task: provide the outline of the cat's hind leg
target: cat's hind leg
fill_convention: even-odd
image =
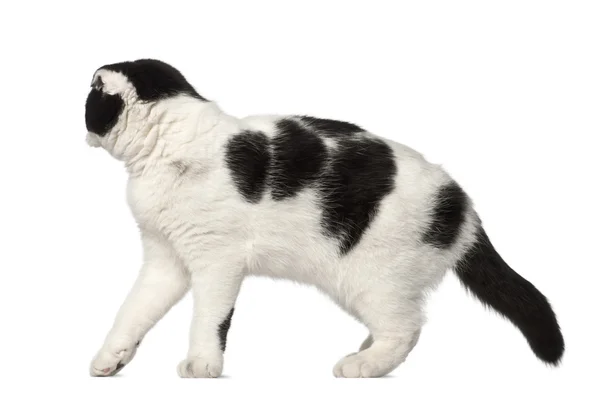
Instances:
[[[354,311],[369,329],[370,334],[361,347],[360,352],[343,357],[335,366],[333,372],[336,377],[356,378],[365,377],[379,377],[387,374],[393,370],[405,360],[418,341],[423,319],[421,308],[422,304],[420,298],[400,298],[387,295],[381,291],[364,294],[359,302],[355,304]]]

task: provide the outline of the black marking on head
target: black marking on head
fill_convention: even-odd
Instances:
[[[297,121],[289,119],[282,119],[277,124],[277,135],[272,139],[273,159],[270,181],[273,199],[281,200],[295,196],[300,190],[314,182],[327,159],[327,149],[320,138],[300,125]]]
[[[306,124],[308,128],[312,129],[318,133],[331,138],[341,137],[342,138],[352,135],[356,133],[365,131],[361,127],[351,123],[343,121],[317,118],[309,116],[300,116],[299,118]]]
[[[123,110],[125,105],[123,99],[118,95],[113,95],[107,94],[93,87],[87,98],[85,116],[87,130],[100,136],[104,136],[114,127],[118,120],[119,116]]]
[[[422,240],[427,243],[441,249],[449,248],[457,239],[465,217],[465,212],[467,208],[467,197],[463,190],[456,182],[453,181],[441,187],[435,195],[433,213],[429,228],[423,233]]]
[[[119,72],[125,75],[135,88],[138,96],[143,101],[154,101],[175,96],[181,94],[185,94],[201,100],[205,100],[184,77],[179,70],[164,62],[152,59],[141,59],[139,60],[112,64],[103,66],[102,69]]]
[[[234,311],[234,308],[232,308],[229,313],[225,319],[219,326],[218,331],[220,343],[220,347],[223,352],[225,351],[228,331],[231,325],[231,322]]]
[[[266,188],[267,179],[271,157],[269,150],[269,146],[268,139],[264,133],[249,131],[244,131],[230,139],[227,145],[226,152],[226,162],[230,170],[234,182],[238,190],[247,201],[252,203],[256,203],[260,201]]]
[[[396,165],[391,148],[384,142],[378,139],[365,138],[361,139],[350,139],[340,141],[338,149],[331,161],[331,167],[323,178],[320,190],[322,195],[324,209],[322,223],[327,232],[340,240],[340,250],[342,254],[348,253],[359,241],[375,217],[381,200],[394,189],[394,177],[396,173]]]

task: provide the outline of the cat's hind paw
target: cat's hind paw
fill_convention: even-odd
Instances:
[[[177,368],[177,371],[180,377],[185,378],[215,378],[221,376],[223,368],[223,356],[210,359],[199,357],[192,357],[181,361]]]
[[[360,353],[356,353],[342,358],[335,366],[333,370],[334,376],[340,378],[366,378],[379,377],[386,374],[387,370],[381,368],[374,362],[365,357]]]

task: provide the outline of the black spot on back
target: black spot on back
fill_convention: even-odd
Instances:
[[[301,116],[299,117],[306,125],[306,126],[325,136],[333,138],[340,137],[345,137],[360,132],[365,132],[362,128],[354,124],[348,122],[328,119],[324,119],[307,116]]]
[[[434,200],[434,208],[432,218],[429,226],[422,236],[423,241],[438,248],[448,248],[455,242],[460,232],[460,229],[465,217],[465,213],[467,205],[467,196],[459,185],[455,182],[451,182],[439,188]]]
[[[270,181],[273,199],[280,200],[292,197],[302,189],[316,180],[327,158],[327,151],[325,145],[319,137],[302,127],[297,121],[289,119],[282,119],[277,124],[277,135],[272,139],[273,157]]]
[[[226,162],[229,168],[236,186],[238,190],[246,200],[252,203],[256,203],[260,201],[265,190],[270,166],[271,158],[268,139],[264,133],[249,131],[245,131],[232,137],[227,145],[226,152]]]
[[[323,233],[338,240],[341,254],[346,254],[358,243],[376,216],[381,200],[394,189],[394,178],[396,174],[396,163],[391,149],[383,140],[355,135],[339,137],[336,147],[329,152],[318,132],[335,130],[321,118],[320,131],[313,125],[307,126],[297,119],[286,118],[278,121],[275,136],[270,140],[262,133],[245,131],[233,137],[228,144],[226,159],[238,191],[248,202],[257,203],[261,200],[264,190],[270,188],[272,200],[278,201],[290,199],[306,188],[314,188],[319,198],[323,210],[322,221]],[[349,133],[357,130],[344,122],[340,122],[344,128],[338,128],[334,131]]]
[[[121,113],[124,107],[124,102],[119,95],[110,95],[102,92],[101,90],[93,88],[90,92],[87,98],[85,115],[86,127],[88,131],[102,136],[106,135],[111,128],[116,124]]]
[[[376,215],[381,200],[393,190],[396,171],[396,164],[390,147],[381,140],[368,138],[344,140],[339,143],[338,150],[332,158],[330,168],[323,178],[320,190],[322,195],[324,210],[322,224],[327,232],[340,240],[340,250],[342,254],[348,253],[359,241]]]
[[[227,316],[219,326],[218,331],[220,343],[220,347],[223,352],[225,351],[226,347],[226,343],[228,331],[230,329],[232,317],[234,312],[234,308],[232,308]]]
[[[135,88],[139,98],[144,101],[153,101],[170,97],[182,94],[186,94],[190,96],[201,100],[205,100],[193,87],[177,69],[166,63],[158,60],[150,59],[140,59],[140,60],[117,63],[103,66],[99,69],[104,69],[119,72],[125,75]]]

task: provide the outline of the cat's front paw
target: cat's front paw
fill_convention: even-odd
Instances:
[[[222,355],[215,355],[211,358],[207,357],[190,357],[180,362],[177,368],[177,371],[180,377],[185,378],[215,378],[221,376],[223,368],[223,356]]]
[[[135,344],[119,344],[106,346],[101,349],[94,358],[90,366],[90,375],[96,377],[112,376],[116,374],[126,365],[132,360],[135,355],[139,342]]]

